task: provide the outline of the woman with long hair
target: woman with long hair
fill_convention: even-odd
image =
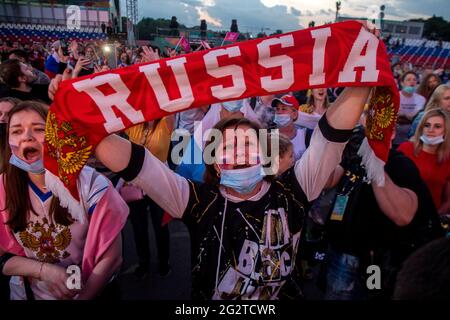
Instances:
[[[314,129],[318,122],[320,118],[326,111],[330,105],[330,102],[327,93],[327,88],[315,88],[317,89],[312,89],[310,94],[308,97],[307,102],[299,107],[299,111],[298,118],[295,123],[300,126],[310,129]]]
[[[422,95],[428,102],[428,100],[436,87],[438,87],[441,83],[440,77],[433,73],[430,73],[423,78],[418,87],[416,93]]]
[[[10,97],[0,98],[0,173],[2,172],[3,164],[5,157],[5,149],[7,142],[7,126],[9,117],[8,116],[9,112],[14,106],[20,102],[18,99]]]
[[[434,202],[440,214],[450,213],[450,124],[449,113],[440,109],[431,109],[425,113],[418,126],[415,134],[411,141],[405,142],[399,146],[398,150],[402,152],[407,156],[414,161],[420,172],[422,179],[424,180],[432,194]]]
[[[129,56],[126,52],[122,52],[119,57],[118,66],[118,68],[130,66],[131,65],[131,61]]]
[[[97,297],[112,279],[119,268],[122,260],[120,231],[126,222],[128,207],[106,178],[88,167],[83,168],[79,180],[79,202],[72,198],[58,198],[47,189],[46,171],[43,165],[44,140],[48,106],[34,101],[24,101],[13,107],[9,114],[7,156],[10,162],[4,163],[4,172],[0,177],[0,272],[8,276],[13,276],[10,283],[12,299],[91,299]],[[80,276],[72,288],[67,285],[69,266],[72,273],[77,271]]]
[[[430,97],[425,107],[424,111],[419,112],[414,119],[407,137],[410,138],[415,134],[418,125],[422,119],[425,112],[434,109],[442,108],[440,109],[450,112],[450,84],[442,84],[436,87],[434,91]]]

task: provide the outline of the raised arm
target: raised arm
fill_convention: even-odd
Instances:
[[[297,179],[309,201],[316,199],[329,181],[330,177],[340,162],[345,145],[352,133],[352,130],[358,122],[370,93],[370,87],[356,87],[354,88],[346,88],[327,111],[320,121],[313,134],[310,145],[300,160],[295,163],[295,171]]]
[[[371,87],[347,87],[338,97],[336,100],[326,112],[326,116],[329,124],[332,128],[340,130],[350,130],[355,127],[359,120],[370,93]]]
[[[133,144],[127,140],[115,135],[110,135],[103,140],[96,148],[96,157],[108,168],[114,172],[118,172],[121,177],[126,181],[138,186],[153,200],[168,213],[177,218],[181,218],[187,206],[189,198],[189,186],[187,180],[175,173],[143,147]]]

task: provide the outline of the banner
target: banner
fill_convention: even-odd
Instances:
[[[59,177],[74,197],[78,199],[76,179],[81,169],[94,151],[97,144],[106,136],[143,122],[158,119],[168,114],[219,102],[321,87],[374,86],[378,87],[372,96],[367,134],[370,146],[380,161],[386,161],[388,154],[392,129],[395,122],[399,103],[399,96],[391,70],[384,43],[369,32],[358,22],[348,21],[239,43],[205,51],[201,51],[140,65],[136,65],[65,81],[61,83],[49,112],[46,129],[45,166],[50,172]]]

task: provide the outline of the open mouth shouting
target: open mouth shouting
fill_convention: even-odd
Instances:
[[[323,98],[324,97],[326,92],[323,90],[321,90],[317,92],[317,95],[321,98]]]
[[[25,147],[23,150],[23,158],[26,162],[31,163],[32,163],[40,159],[41,157],[40,151],[37,149],[33,147]]]

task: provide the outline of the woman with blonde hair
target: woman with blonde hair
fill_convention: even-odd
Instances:
[[[450,84],[441,84],[434,90],[427,103],[424,110],[422,111],[414,118],[413,123],[408,134],[408,138],[411,138],[415,133],[417,127],[423,116],[426,111],[433,109],[440,108],[449,112],[450,112]]]
[[[450,213],[450,122],[449,113],[441,109],[431,109],[425,113],[411,141],[404,142],[399,146],[398,150],[402,152],[414,162],[418,168],[422,178],[427,185],[433,197],[434,202],[440,214]]]
[[[314,129],[318,122],[321,116],[325,113],[328,108],[330,104],[327,93],[327,88],[315,88],[317,89],[312,89],[310,95],[308,96],[307,103],[300,106],[299,111],[298,117],[295,124],[309,129]]]

